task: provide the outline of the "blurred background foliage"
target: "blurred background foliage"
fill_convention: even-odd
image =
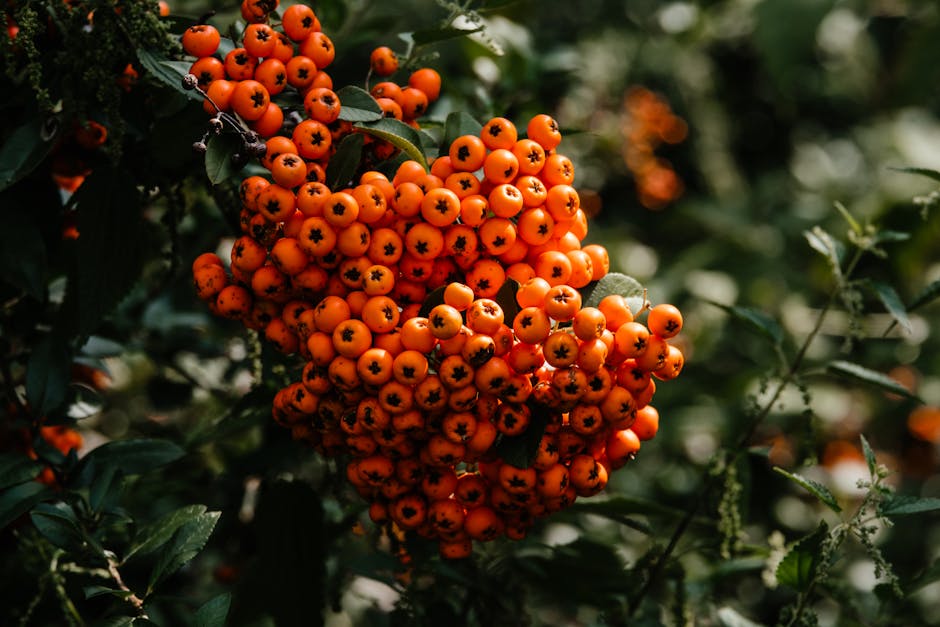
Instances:
[[[193,293],[187,266],[201,251],[226,251],[233,234],[219,190],[212,190],[188,146],[204,132],[203,112],[156,85],[147,101],[124,100],[130,122],[145,109],[152,134],[137,139],[166,178],[140,211],[153,241],[132,288],[76,354],[77,361],[108,373],[97,393],[72,385],[70,411],[84,440],[78,456],[106,441],[156,437],[179,443],[189,454],[161,469],[125,481],[121,506],[143,523],[191,502],[222,513],[205,551],[168,580],[148,611],[157,624],[188,624],[194,608],[220,593],[232,592],[232,624],[630,624],[773,625],[797,595],[774,576],[786,544],[852,515],[866,491],[856,485],[870,476],[859,436],[864,434],[898,494],[940,497],[940,367],[936,304],[912,310],[906,329],[874,291],[859,291],[856,301],[837,300],[807,352],[799,386],[789,386],[745,443],[755,451],[730,458],[781,371],[775,347],[765,336],[778,320],[783,353],[791,360],[825,308],[835,282],[826,258],[812,249],[804,233],[818,226],[847,243],[850,226],[834,205],[840,202],[859,223],[911,236],[882,244],[885,254],[863,256],[855,274],[890,286],[907,305],[940,276],[940,218],[935,210],[937,181],[896,170],[902,167],[940,169],[940,6],[911,0],[779,0],[462,2],[326,0],[313,5],[338,51],[331,73],[336,85],[363,84],[372,47],[406,48],[396,34],[450,25],[486,28],[475,35],[427,45],[421,61],[443,75],[443,94],[427,118],[441,123],[451,111],[467,111],[481,121],[500,114],[521,124],[535,113],[550,112],[567,132],[559,150],[574,160],[582,203],[591,209],[590,241],[609,247],[613,269],[634,276],[648,288],[651,302],[672,302],[685,314],[682,346],[688,362],[678,381],[659,390],[660,431],[597,499],[540,523],[524,542],[498,541],[470,563],[439,561],[432,548],[414,546],[409,569],[397,563],[333,464],[314,457],[268,418],[272,392],[288,380],[288,364],[263,348],[237,324],[213,319]],[[931,511],[878,526],[873,539],[899,578],[903,599],[887,594],[870,555],[858,542],[845,542],[831,573],[808,602],[811,612],[823,625],[940,624],[940,516]],[[0,534],[3,624],[63,624],[61,595],[44,590],[41,539],[9,528]],[[828,375],[824,366],[833,360],[846,360],[888,375],[923,402]],[[239,15],[234,2],[171,0],[172,15],[194,17],[207,13],[224,34]],[[837,514],[772,468],[797,472],[828,487],[844,511]],[[661,571],[650,571],[678,523],[703,493],[704,500]],[[75,601],[88,620],[113,614],[110,598]],[[131,590],[146,584],[152,561],[122,573]],[[708,480],[715,459],[732,459],[736,473]],[[70,597],[82,599],[81,573],[63,579]],[[5,319],[5,333],[37,322]],[[760,312],[756,326],[730,306]]]

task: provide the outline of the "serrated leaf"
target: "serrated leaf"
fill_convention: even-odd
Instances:
[[[775,345],[781,345],[783,341],[784,335],[783,329],[776,320],[763,312],[752,308],[746,307],[726,305],[713,301],[706,301],[724,310],[737,320],[743,322],[746,326],[762,335]]]
[[[612,294],[619,294],[625,298],[633,313],[637,313],[642,309],[645,290],[641,284],[634,278],[621,273],[611,272],[598,281],[593,282],[581,290],[583,307],[597,307],[601,300],[605,297]]]
[[[877,461],[874,453],[864,435],[860,434],[860,439],[863,452],[870,474],[874,478],[877,465]]]
[[[61,313],[60,324],[74,335],[88,335],[98,327],[138,279],[143,266],[145,243],[141,210],[141,198],[134,181],[135,177],[124,171],[104,166],[95,168],[74,196],[78,212],[78,228],[81,234],[76,243],[76,250],[69,276],[66,297]]]
[[[12,487],[0,493],[0,530],[20,516],[26,513],[36,504],[49,499],[57,497],[56,491],[43,484],[36,482],[26,482]]]
[[[31,407],[39,415],[44,415],[57,408],[65,401],[70,379],[71,355],[67,342],[55,334],[44,336],[35,347],[29,359],[26,376],[26,395]]]
[[[136,51],[138,59],[145,70],[158,81],[193,100],[202,101],[203,97],[195,90],[187,90],[182,85],[182,77],[189,73],[192,64],[179,61],[172,61],[152,51],[141,48]]]
[[[935,300],[940,294],[940,279],[937,279],[924,288],[907,307],[907,311],[911,312]]]
[[[356,86],[348,85],[343,87],[336,92],[341,104],[339,119],[350,122],[366,122],[380,120],[383,116],[383,110],[377,101],[365,90]]]
[[[113,466],[119,469],[127,476],[141,474],[170,463],[185,455],[185,451],[176,444],[167,440],[155,439],[134,439],[108,442],[90,451],[80,462],[81,470],[86,470],[92,463],[95,473],[103,473],[107,467]]]
[[[193,521],[206,512],[206,507],[202,505],[188,505],[167,514],[155,521],[141,528],[136,535],[133,543],[123,558],[125,562],[134,554],[143,555],[151,553],[165,544],[181,526]]]
[[[110,595],[119,598],[126,598],[134,594],[130,591],[110,588],[98,585],[92,585],[83,587],[84,599],[89,599],[101,596]]]
[[[428,165],[424,154],[421,149],[421,140],[415,129],[398,120],[390,118],[383,118],[377,121],[354,124],[354,128],[392,144],[421,165],[427,171]]]
[[[827,372],[845,378],[864,383],[890,393],[919,401],[919,398],[895,380],[882,373],[864,367],[857,364],[840,360],[832,362],[826,366]]]
[[[494,449],[496,453],[504,462],[516,467],[525,469],[531,465],[537,454],[543,436],[550,419],[548,410],[530,402],[529,407],[531,413],[529,425],[523,433],[513,436],[501,436]]]
[[[84,538],[75,515],[70,506],[62,502],[52,504],[39,503],[30,513],[30,518],[38,531],[55,546],[62,548],[73,548],[81,546],[84,542]]]
[[[444,292],[447,286],[440,286],[427,294],[418,312],[418,317],[427,317],[431,310],[435,307],[444,303]]]
[[[910,167],[891,167],[892,170],[904,173],[919,175],[940,182],[940,172],[931,169]]]
[[[221,183],[232,177],[242,169],[237,165],[232,158],[243,149],[243,139],[236,133],[224,133],[220,135],[212,136],[207,143],[207,149],[205,155],[205,166],[208,179],[214,185]]]
[[[0,490],[35,479],[44,466],[41,462],[31,459],[24,454],[16,453],[5,453],[0,455]]]
[[[224,593],[215,597],[204,604],[198,609],[193,619],[193,623],[194,627],[224,627],[226,619],[228,615],[232,598],[231,593]]]
[[[482,124],[470,115],[462,111],[457,111],[449,114],[446,119],[444,124],[443,139],[440,147],[439,156],[443,156],[448,154],[450,145],[458,138],[465,135],[471,135],[478,136],[483,128]]]
[[[482,31],[484,27],[481,26],[469,29],[465,29],[453,27],[446,27],[434,29],[426,29],[415,31],[410,33],[411,40],[417,45],[425,45],[462,37]]]
[[[827,232],[820,227],[816,226],[810,231],[805,231],[804,235],[811,247],[825,257],[829,263],[834,274],[841,280],[841,261],[843,254],[843,246]]]
[[[787,478],[808,491],[829,508],[835,512],[841,512],[841,508],[833,495],[829,489],[821,484],[795,473],[791,473],[779,467],[774,467],[773,470]]]
[[[907,311],[900,297],[892,286],[883,282],[875,281],[866,281],[865,283],[879,299],[897,323],[903,327],[906,332],[910,333],[912,329],[910,320],[908,316]]]
[[[33,119],[19,125],[10,135],[6,137],[0,146],[0,191],[3,191],[32,172],[47,156],[55,144],[56,133],[46,133],[39,119]]]
[[[828,526],[823,520],[814,532],[804,537],[794,544],[777,567],[776,576],[778,582],[791,587],[800,592],[805,592],[815,577],[816,572],[821,562],[821,547],[828,534]]]
[[[918,497],[906,495],[892,495],[883,500],[878,509],[880,515],[890,517],[917,514],[940,510],[940,498],[932,497]]]
[[[499,305],[503,312],[506,323],[511,326],[513,321],[520,310],[516,296],[520,286],[516,280],[508,276],[504,283],[499,289],[493,299]]]
[[[175,572],[194,558],[204,547],[213,531],[222,512],[215,511],[202,513],[184,524],[173,534],[173,538],[165,548],[151,574],[148,586],[148,596],[159,581]]]
[[[39,226],[32,215],[19,212],[6,212],[4,216],[4,226],[0,231],[0,278],[5,279],[40,302],[45,301],[47,289],[46,284],[47,262],[46,249]]]
[[[341,140],[334,155],[330,159],[326,171],[326,185],[331,189],[343,189],[355,176],[361,160],[364,143],[364,135],[360,133],[351,133]]]

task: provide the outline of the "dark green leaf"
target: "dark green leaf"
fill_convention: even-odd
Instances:
[[[132,627],[135,623],[135,617],[129,616],[116,616],[100,620],[93,623],[93,627]]]
[[[167,544],[151,574],[148,586],[148,595],[159,581],[175,572],[194,558],[204,547],[213,531],[222,512],[203,512],[178,528],[171,541]]]
[[[208,142],[205,157],[206,172],[210,182],[214,185],[221,183],[238,173],[241,169],[232,158],[243,149],[243,141],[239,135],[234,133],[223,133],[223,134],[211,137]]]
[[[598,281],[590,284],[582,289],[582,303],[584,307],[597,307],[601,300],[605,297],[612,294],[618,294],[624,297],[634,314],[641,310],[644,302],[645,290],[641,284],[634,278],[617,272],[611,272]]]
[[[365,90],[356,86],[348,85],[343,87],[336,92],[341,104],[339,119],[350,122],[367,122],[379,120],[383,117],[383,111],[377,101]]]
[[[389,142],[420,164],[426,171],[428,168],[427,161],[421,149],[421,140],[415,129],[398,120],[390,118],[383,118],[374,122],[366,122],[355,124],[355,128],[380,139]]]
[[[249,428],[265,424],[265,420],[270,420],[271,408],[274,393],[267,386],[258,386],[243,396],[219,420],[206,424],[204,428],[194,431],[185,444],[188,449],[192,449],[206,443],[215,441],[243,431]]]
[[[231,601],[231,593],[224,593],[215,597],[207,602],[198,609],[194,617],[193,622],[194,627],[224,627],[229,612]]]
[[[334,155],[330,159],[326,171],[326,185],[331,189],[343,189],[352,181],[356,174],[361,160],[364,143],[364,135],[360,133],[351,133],[341,140]]]
[[[534,460],[537,453],[546,428],[550,420],[549,410],[534,404],[530,403],[531,416],[529,425],[523,433],[515,436],[501,436],[495,447],[495,452],[504,462],[519,468],[528,468]]]
[[[84,598],[89,599],[101,596],[108,595],[114,596],[120,598],[126,598],[133,594],[131,591],[110,588],[98,585],[92,585],[83,587]]]
[[[467,113],[460,111],[449,113],[445,121],[444,128],[443,140],[440,147],[439,156],[447,155],[451,144],[459,137],[466,135],[480,136],[479,135],[483,127],[481,123]]]
[[[31,459],[24,454],[16,453],[4,453],[0,455],[0,490],[35,479],[43,467],[41,462]]]
[[[899,296],[893,287],[886,283],[878,281],[866,281],[865,285],[870,288],[879,299],[898,324],[900,324],[909,334],[911,331],[911,324],[905,307]]]
[[[136,535],[133,543],[125,555],[125,561],[135,554],[144,555],[151,553],[165,544],[180,527],[195,520],[207,511],[204,505],[190,505],[178,509],[141,528]]]
[[[191,63],[172,61],[152,51],[142,48],[137,50],[137,57],[144,69],[155,79],[193,100],[202,101],[203,97],[195,90],[187,90],[182,86],[182,78],[189,73]]]
[[[119,469],[126,475],[138,475],[175,461],[184,455],[185,451],[176,444],[167,440],[153,439],[138,439],[108,442],[96,448],[87,454],[81,461],[81,465],[86,468],[93,463],[96,472],[101,473],[109,466],[113,466]]]
[[[418,312],[418,317],[427,317],[431,310],[435,307],[444,303],[444,292],[447,286],[441,286],[436,288],[426,296]]]
[[[873,238],[875,243],[895,243],[909,240],[911,236],[909,233],[889,230],[885,230],[883,231],[878,231]]]
[[[927,568],[904,586],[905,592],[909,595],[939,580],[940,580],[940,560],[934,562]]]
[[[807,490],[828,507],[835,512],[840,512],[841,508],[833,495],[828,488],[819,483],[804,477],[795,473],[790,473],[779,467],[774,467],[774,471],[786,477],[795,483]]]
[[[7,188],[30,173],[48,154],[54,145],[56,137],[54,133],[45,133],[41,123],[38,119],[34,119],[20,125],[5,139],[0,147],[0,191]]]
[[[95,169],[74,196],[78,208],[80,237],[76,243],[76,251],[69,278],[66,297],[61,313],[63,326],[76,335],[86,335],[94,331],[124,296],[139,277],[143,265],[145,245],[140,195],[134,183],[135,178],[126,172],[103,166]]]
[[[424,45],[466,36],[478,32],[482,31],[482,26],[469,29],[464,29],[452,27],[446,27],[434,29],[426,29],[412,32],[410,35],[413,42],[417,45]]]
[[[882,502],[879,506],[879,513],[883,516],[890,517],[916,514],[940,510],[940,498],[932,497],[917,497],[905,495],[891,495]]]
[[[115,504],[117,497],[119,497],[123,487],[123,473],[120,468],[115,465],[107,465],[95,477],[90,486],[89,495],[89,504],[93,511],[99,511],[103,508]]]
[[[45,302],[47,289],[46,284],[46,269],[47,265],[46,248],[39,228],[33,217],[25,213],[17,212],[6,212],[4,216],[4,226],[0,231],[0,278],[5,279],[37,300]]]
[[[56,335],[52,334],[46,336],[36,345],[28,362],[26,377],[26,395],[32,408],[41,416],[62,405],[65,400],[70,379],[71,357],[68,345],[64,340]]]
[[[860,434],[860,439],[863,452],[870,474],[874,478],[877,465],[877,461],[874,453],[864,435]]]
[[[511,326],[513,321],[520,310],[516,297],[518,291],[520,287],[519,283],[514,279],[507,277],[504,283],[497,292],[493,300],[499,305],[503,312],[506,323]]]
[[[936,181],[940,182],[940,172],[931,169],[910,167],[892,167],[891,169],[900,172],[918,175],[926,177]]]
[[[931,283],[921,291],[907,307],[907,311],[911,312],[935,300],[940,294],[940,278]]]
[[[777,567],[776,576],[779,582],[795,589],[800,592],[805,592],[814,579],[821,562],[821,547],[828,534],[828,526],[823,520],[815,531],[799,540],[789,551]]]
[[[71,548],[80,547],[84,542],[84,538],[75,515],[70,506],[62,501],[54,504],[40,503],[30,513],[31,520],[40,533],[55,546],[62,548]]]
[[[763,312],[752,308],[727,305],[712,301],[706,301],[724,310],[737,320],[743,323],[749,328],[757,332],[778,346],[782,344],[784,336],[783,329],[777,321]]]
[[[56,497],[56,491],[39,482],[27,482],[10,488],[0,493],[0,529],[5,527],[14,520],[27,512],[36,504]]]
[[[897,395],[916,400],[921,400],[895,380],[879,372],[871,370],[857,364],[844,361],[834,361],[827,365],[827,371],[835,375],[857,381]]]
[[[646,514],[640,509],[636,508],[634,503],[619,497],[600,501],[588,500],[580,500],[565,510],[567,513],[592,514],[613,520],[648,535],[652,534],[653,530],[647,523],[630,517],[630,514]]]

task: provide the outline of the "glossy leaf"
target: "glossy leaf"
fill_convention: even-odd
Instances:
[[[30,513],[30,517],[37,530],[53,545],[62,548],[77,548],[84,543],[83,535],[76,517],[70,506],[63,502],[52,504],[40,503]]]
[[[886,283],[878,281],[869,281],[865,284],[879,299],[897,323],[901,325],[908,334],[912,329],[910,320],[908,316],[907,311],[900,297],[894,288],[890,285]]]
[[[439,156],[443,156],[448,154],[449,148],[453,141],[464,135],[471,135],[478,136],[482,130],[482,124],[470,115],[461,111],[456,111],[449,114],[445,120],[444,127],[443,140],[440,147]]]
[[[204,604],[199,608],[193,618],[193,623],[194,627],[224,627],[230,608],[232,597],[231,593],[224,593],[215,597]]]
[[[365,122],[356,124],[355,128],[389,143],[398,148],[410,158],[418,162],[426,171],[428,167],[426,159],[420,147],[422,142],[416,130],[401,121],[390,118],[383,118],[374,122]]]
[[[827,365],[827,371],[832,374],[866,384],[890,393],[916,400],[921,400],[895,380],[882,373],[864,367],[854,363],[843,361],[834,361]]]
[[[911,312],[930,303],[940,296],[940,279],[937,279],[924,288],[913,300],[907,307],[907,311]]]
[[[707,301],[724,310],[728,313],[735,319],[741,322],[747,327],[763,336],[775,345],[781,345],[784,338],[784,330],[776,320],[763,312],[752,308],[746,307],[726,305],[712,301]]]
[[[23,453],[4,453],[0,455],[0,490],[35,479],[43,467],[42,462],[31,459]]]
[[[202,505],[189,505],[173,511],[140,529],[135,538],[133,543],[125,555],[125,561],[135,554],[144,555],[151,553],[165,544],[180,527],[195,520],[206,512],[206,507]]]
[[[235,163],[233,157],[243,149],[243,142],[240,136],[234,133],[223,133],[223,134],[211,137],[207,143],[207,149],[205,155],[205,167],[209,181],[214,185],[221,183],[238,173],[242,168]]]
[[[343,87],[336,92],[341,104],[339,119],[350,122],[368,122],[382,119],[383,111],[377,101],[365,90],[356,86],[348,85]]]
[[[55,133],[47,133],[38,118],[21,124],[0,144],[0,191],[4,190],[29,174],[39,165],[52,149],[55,144]]]
[[[158,582],[175,572],[194,558],[204,547],[213,531],[222,512],[203,512],[178,528],[169,544],[165,548],[151,574],[148,586],[148,594]]]
[[[598,281],[590,284],[582,289],[582,301],[583,307],[597,307],[601,300],[605,297],[612,294],[618,294],[624,297],[633,312],[637,313],[642,308],[645,290],[641,284],[634,278],[622,273],[610,272]]]
[[[330,159],[326,171],[326,185],[331,189],[343,189],[353,180],[356,174],[361,160],[364,143],[364,135],[360,133],[351,133],[341,140],[334,155]]]
[[[12,487],[0,493],[0,530],[18,517],[26,513],[36,504],[56,497],[56,491],[43,484],[36,482],[27,482]]]
[[[190,72],[191,64],[186,62],[169,60],[152,51],[142,48],[137,50],[137,57],[144,69],[156,80],[193,100],[202,101],[203,97],[195,90],[185,89],[182,84],[182,78]]]
[[[528,468],[535,459],[541,440],[550,419],[548,410],[530,403],[531,416],[529,425],[523,433],[515,436],[508,436],[502,435],[495,445],[495,452],[503,461],[518,468]]]
[[[38,414],[43,415],[59,407],[65,401],[70,380],[71,356],[67,343],[61,337],[51,334],[42,338],[34,348],[28,363],[26,378],[26,394],[30,404]]]
[[[172,462],[182,457],[186,452],[176,444],[167,440],[155,439],[132,439],[108,442],[90,451],[81,461],[82,466],[86,467],[93,463],[96,472],[101,473],[109,466],[113,466],[119,469],[126,475],[135,475],[142,474]]]

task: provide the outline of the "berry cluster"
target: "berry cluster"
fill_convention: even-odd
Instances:
[[[622,295],[607,295],[594,307],[584,307],[580,290],[606,277],[610,262],[603,246],[585,245],[587,221],[574,186],[573,163],[557,150],[562,138],[555,120],[543,114],[529,120],[522,139],[513,122],[499,117],[489,120],[478,133],[457,136],[427,172],[417,161],[403,161],[391,178],[369,169],[350,186],[331,190],[311,169],[310,161],[325,169],[331,151],[311,155],[316,144],[304,125],[322,125],[341,105],[305,98],[306,119],[288,136],[272,135],[261,160],[271,176],[250,176],[241,181],[242,235],[232,247],[230,276],[215,253],[203,253],[193,265],[195,287],[212,311],[256,329],[280,351],[306,359],[300,379],[277,392],[272,417],[323,454],[345,458],[347,479],[368,502],[373,521],[438,540],[444,557],[468,556],[475,541],[522,537],[535,520],[605,488],[610,471],[623,466],[658,429],[658,413],[650,404],[658,380],[672,379],[682,370],[683,354],[668,341],[681,330],[682,316],[672,305],[657,305],[639,323]],[[371,57],[372,73],[385,74],[398,60],[380,47]],[[391,82],[376,84],[373,94],[388,113],[381,93],[408,92]]]

